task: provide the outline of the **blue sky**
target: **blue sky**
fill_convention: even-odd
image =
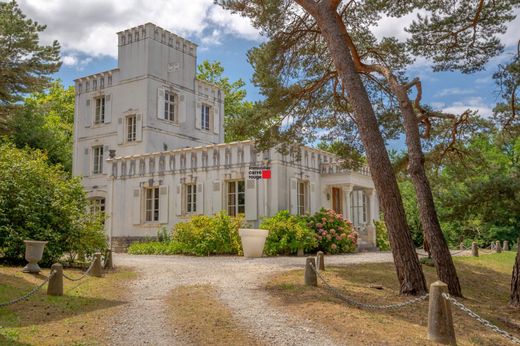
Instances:
[[[117,67],[117,53],[116,32],[131,27],[149,22],[156,24],[189,39],[198,44],[198,62],[205,59],[221,61],[225,68],[225,73],[232,81],[241,78],[247,83],[248,97],[252,101],[261,97],[250,81],[252,70],[246,59],[246,51],[262,42],[262,37],[250,24],[248,19],[230,13],[213,4],[213,0],[194,0],[188,1],[172,0],[156,0],[152,2],[141,0],[128,0],[124,1],[110,0],[19,0],[20,7],[30,17],[48,26],[41,38],[45,41],[57,40],[62,44],[63,67],[55,76],[62,79],[67,86],[76,78]],[[498,64],[510,60],[520,37],[520,17],[508,25],[508,32],[501,38],[506,46],[506,52],[492,60],[484,71],[469,75],[457,73],[433,73],[428,66],[427,62],[419,61],[410,70],[410,77],[420,76],[423,84],[423,100],[436,108],[453,113],[461,113],[468,108],[477,109],[484,116],[489,116],[494,105],[497,101],[495,85],[491,77]],[[401,39],[406,39],[406,34],[403,29],[416,15],[410,15],[400,20],[393,18],[383,18],[374,26],[375,36],[394,35]]]

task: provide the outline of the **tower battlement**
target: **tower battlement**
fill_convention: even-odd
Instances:
[[[197,45],[194,43],[156,25],[152,23],[147,23],[145,24],[124,30],[117,33],[118,37],[118,46],[120,47],[133,44],[146,39],[149,38],[189,55],[196,56]]]

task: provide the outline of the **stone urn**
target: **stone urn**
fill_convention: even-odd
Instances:
[[[265,242],[269,232],[268,230],[258,229],[239,229],[239,234],[241,238],[242,248],[243,246],[244,257],[251,258],[262,257]]]
[[[29,263],[23,268],[23,272],[30,273],[38,273],[42,270],[37,263],[42,259],[44,248],[48,242],[46,241],[24,240],[25,246],[26,244],[25,258]]]

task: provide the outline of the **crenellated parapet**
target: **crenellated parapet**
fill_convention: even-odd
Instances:
[[[151,23],[146,23],[146,24],[131,28],[125,30],[117,33],[118,37],[118,47],[134,44],[146,39],[149,38],[168,46],[176,49],[184,53],[192,56],[196,56],[197,45],[196,44],[173,33]]]

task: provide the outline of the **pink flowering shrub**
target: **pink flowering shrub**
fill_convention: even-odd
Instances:
[[[318,243],[318,250],[332,254],[354,252],[357,247],[357,234],[353,229],[351,222],[343,218],[343,216],[332,210],[321,209],[319,212],[307,218],[307,223],[308,227],[314,230],[316,239]]]

